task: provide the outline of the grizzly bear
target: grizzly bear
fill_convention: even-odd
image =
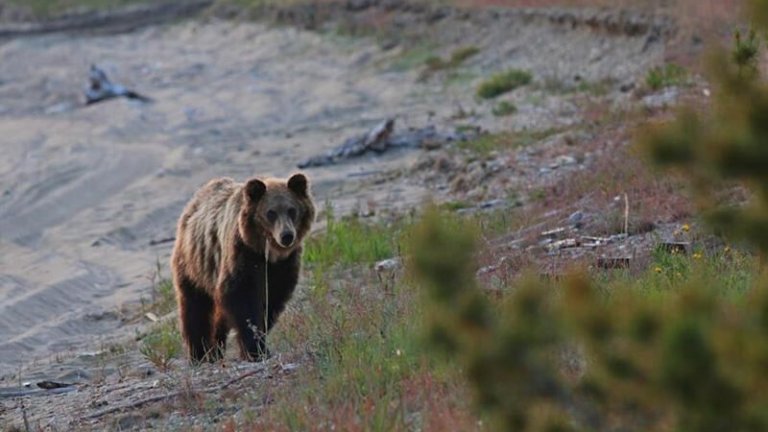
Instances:
[[[307,177],[302,174],[294,174],[289,179],[253,178],[242,184],[228,178],[213,179],[197,191],[180,216],[171,264],[179,311],[180,328],[192,362],[213,361],[224,356],[228,331],[235,329],[242,359],[258,362],[268,356],[265,338],[292,295],[298,281],[303,241],[316,217]]]

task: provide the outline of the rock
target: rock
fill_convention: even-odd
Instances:
[[[635,83],[630,81],[621,85],[619,89],[622,93],[627,93],[634,89],[635,87]]]
[[[644,97],[642,100],[644,106],[649,109],[663,109],[673,105],[676,103],[679,96],[679,90],[675,87],[671,87],[665,89],[659,93],[652,94]]]
[[[58,389],[72,386],[72,384],[53,381],[48,380],[44,380],[36,383],[37,387],[47,390]]]
[[[503,206],[506,204],[506,200],[502,199],[493,199],[495,200],[491,200],[485,201],[480,203],[477,207],[481,209],[489,209]]]
[[[584,217],[584,213],[580,210],[573,213],[568,217],[567,222],[575,228],[580,228],[583,224]]]
[[[375,271],[379,273],[396,271],[402,267],[402,261],[400,257],[396,257],[377,262],[374,266]]]
[[[575,157],[567,155],[561,155],[556,158],[555,161],[550,164],[549,169],[556,169],[560,167],[573,165],[577,164],[577,160]]]
[[[469,181],[465,175],[457,175],[453,180],[450,185],[450,191],[453,193],[460,192],[464,192],[468,190],[469,186]]]
[[[432,167],[439,172],[443,173],[447,173],[455,169],[455,165],[449,157],[445,155],[439,155],[435,159]]]
[[[374,2],[371,0],[349,0],[347,3],[347,10],[354,12],[362,11],[367,9],[373,6]]]
[[[125,415],[117,418],[113,425],[119,430],[131,430],[140,426],[144,424],[145,420],[142,415],[130,414]]]

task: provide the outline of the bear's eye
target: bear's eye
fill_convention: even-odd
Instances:
[[[294,208],[289,208],[287,212],[288,215],[290,219],[295,221],[297,214],[297,210]]]
[[[271,210],[270,209],[267,213],[267,218],[269,222],[273,223],[275,222],[277,218],[277,214],[275,211]]]

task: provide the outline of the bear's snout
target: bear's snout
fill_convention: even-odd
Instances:
[[[294,233],[286,230],[281,233],[280,240],[281,246],[285,247],[289,247],[293,244],[295,237]]]

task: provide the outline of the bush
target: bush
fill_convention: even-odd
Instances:
[[[179,357],[182,352],[181,338],[175,321],[171,321],[158,325],[144,336],[140,349],[141,354],[162,371],[166,371],[170,369],[173,360]]]
[[[492,76],[480,84],[477,90],[478,97],[485,99],[491,99],[503,94],[514,90],[522,86],[529,84],[532,80],[532,75],[526,71],[516,69],[512,69]]]

